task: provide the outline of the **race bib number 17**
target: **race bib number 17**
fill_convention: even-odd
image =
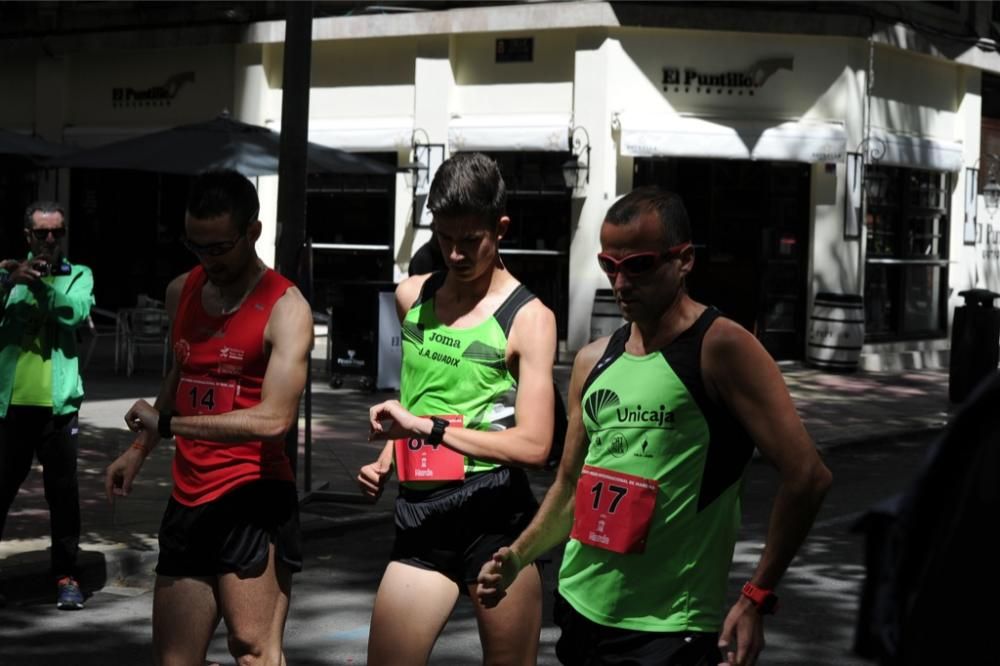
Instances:
[[[573,527],[570,536],[587,545],[623,554],[643,552],[656,504],[658,489],[657,481],[610,470],[584,465],[576,489]]]

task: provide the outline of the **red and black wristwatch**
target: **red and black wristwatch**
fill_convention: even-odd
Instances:
[[[773,614],[777,612],[778,598],[771,590],[759,587],[750,582],[746,582],[742,589],[742,595],[746,597],[757,609],[761,615]]]

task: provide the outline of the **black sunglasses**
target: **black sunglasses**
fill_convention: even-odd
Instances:
[[[29,230],[36,240],[42,241],[46,240],[49,234],[51,233],[54,239],[60,239],[65,235],[66,229],[62,227],[58,228],[46,229],[33,229]]]
[[[198,256],[220,256],[226,254],[234,248],[243,236],[243,233],[234,240],[205,244],[204,245],[195,243],[186,238],[182,238],[181,241],[185,248]]]

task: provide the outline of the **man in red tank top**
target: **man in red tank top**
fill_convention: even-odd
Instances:
[[[106,489],[109,499],[127,496],[145,458],[162,438],[176,438],[172,493],[161,525],[153,615],[153,642],[158,664],[202,664],[219,618],[226,618],[230,650],[237,663],[283,664],[282,635],[289,602],[291,574],[301,569],[297,497],[292,470],[283,448],[283,437],[297,418],[299,399],[304,389],[313,328],[310,305],[293,284],[263,264],[253,247],[261,232],[258,197],[252,183],[235,171],[205,172],[194,181],[187,205],[184,245],[198,258],[199,265],[169,283],[165,303],[171,320],[174,361],[153,406],[140,399],[126,412],[126,425],[138,435],[132,446],[107,468]]]

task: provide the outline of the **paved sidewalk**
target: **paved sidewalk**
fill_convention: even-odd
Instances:
[[[84,588],[91,590],[130,579],[147,582],[157,554],[156,533],[170,489],[171,444],[163,444],[148,458],[131,496],[112,505],[103,496],[104,467],[132,442],[121,418],[133,400],[143,397],[153,400],[159,381],[153,360],[130,379],[112,374],[110,359],[97,356],[85,376],[87,399],[82,408],[78,473],[83,517],[81,568]],[[831,374],[792,363],[780,366],[807,428],[821,449],[944,427],[949,413],[946,370],[927,370],[887,373]],[[343,388],[330,389],[325,376],[317,375],[313,384],[312,453],[311,476],[313,489],[326,482],[333,492],[354,495],[356,470],[376,456],[380,446],[367,442],[367,406],[392,394],[373,394],[359,389],[359,382],[348,379]],[[48,577],[48,516],[40,475],[36,468],[25,483],[11,511],[0,547],[0,592],[12,603],[54,597],[54,582]],[[302,512],[305,538],[341,528],[346,524],[389,519],[394,490],[390,487],[380,504],[309,502]],[[565,396],[570,367],[561,365],[555,371]],[[541,472],[534,477],[535,489],[541,494],[552,476]],[[301,444],[298,465],[300,490],[305,482],[304,452]],[[303,435],[304,421],[300,421],[300,442]]]

